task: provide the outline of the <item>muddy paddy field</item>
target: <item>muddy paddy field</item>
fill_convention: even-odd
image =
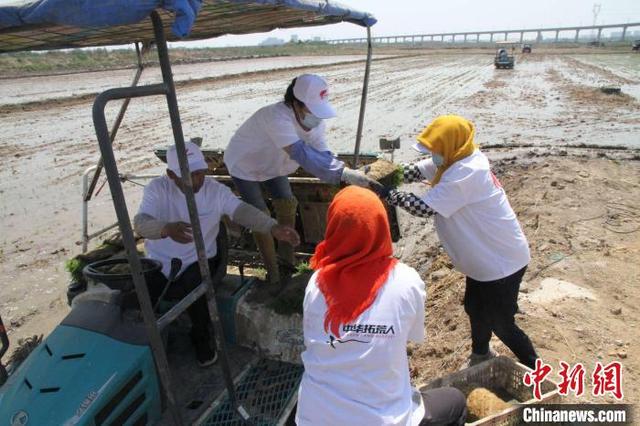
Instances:
[[[364,129],[363,151],[376,151],[380,137],[400,137],[403,145],[395,160],[412,161],[419,157],[409,149],[416,134],[435,116],[449,112],[462,115],[475,122],[477,140],[490,157],[529,240],[533,259],[526,274],[520,297],[519,325],[529,334],[543,359],[554,367],[554,380],[561,361],[585,364],[589,375],[595,363],[622,362],[624,402],[640,402],[640,345],[637,338],[640,316],[640,55],[557,52],[518,56],[515,70],[494,70],[491,52],[413,52],[409,55],[382,55],[373,62]],[[49,333],[68,311],[64,294],[69,280],[63,262],[79,252],[82,172],[97,161],[98,150],[91,118],[92,95],[110,86],[109,79],[125,85],[131,79],[123,70],[52,77],[0,79],[0,218],[0,311],[14,346],[20,337]],[[340,115],[328,123],[328,139],[333,151],[353,151],[364,66],[360,56],[348,57],[244,60],[222,65],[226,71],[216,71],[217,64],[182,65],[174,70],[178,84],[178,99],[186,137],[202,136],[204,148],[224,148],[235,129],[257,108],[280,99],[289,81],[300,72],[324,74],[331,86],[331,98]],[[428,286],[426,343],[409,347],[412,377],[417,384],[458,369],[470,351],[469,325],[462,306],[465,278],[454,270],[438,244],[431,221],[400,215],[404,237],[396,246],[396,255],[419,271]],[[120,172],[146,174],[164,171],[152,150],[170,143],[171,131],[163,100],[158,99],[133,100],[115,143]],[[89,205],[91,230],[111,224],[115,216],[106,185]],[[142,194],[138,185],[124,184],[132,214]],[[622,95],[607,95],[598,90],[602,86],[621,87]],[[612,401],[611,397],[592,397],[589,391],[579,400]],[[510,356],[509,350],[495,340],[496,351]],[[118,104],[108,108],[108,119],[115,117]],[[145,81],[152,82],[159,75],[153,68]]]

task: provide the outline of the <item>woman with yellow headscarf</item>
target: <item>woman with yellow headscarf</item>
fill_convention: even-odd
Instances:
[[[472,343],[472,353],[469,358],[470,366],[497,355],[488,345],[493,332],[525,364],[533,369],[537,356],[529,337],[516,325],[514,316],[518,309],[517,300],[520,284],[530,259],[528,243],[514,212],[499,181],[492,172],[487,158],[474,142],[475,128],[470,121],[455,115],[445,115],[437,118],[419,134],[414,148],[423,154],[431,154],[431,158],[404,166],[405,182],[428,181],[432,188],[422,197],[392,189],[386,197],[388,202],[420,217],[435,216],[434,223],[439,238],[457,270],[466,274],[465,309],[470,319]]]

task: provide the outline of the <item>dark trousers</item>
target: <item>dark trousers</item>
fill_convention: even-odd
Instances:
[[[191,336],[194,341],[207,341],[213,337],[213,331],[210,320],[206,297],[202,296],[193,303],[187,310],[189,316],[192,324]],[[180,300],[197,287],[202,281],[200,272],[198,262],[194,262],[188,266],[180,276],[171,284],[164,297],[163,300]],[[147,283],[152,304],[154,305],[160,296],[168,280],[160,271],[150,276]],[[210,272],[214,274],[218,265],[218,257],[208,258]],[[214,285],[218,284],[214,281]]]
[[[467,415],[467,411],[466,400],[464,394],[456,388],[448,387],[439,388],[421,391],[425,409],[425,414],[424,418],[420,424],[421,426],[446,425],[464,425]]]
[[[529,338],[516,324],[514,316],[518,310],[517,300],[521,281],[527,267],[525,267],[511,275],[495,281],[479,282],[467,276],[464,302],[465,310],[470,319],[472,343],[472,351],[476,354],[486,354],[489,349],[489,342],[493,333],[514,353],[521,363],[533,369],[537,355]]]

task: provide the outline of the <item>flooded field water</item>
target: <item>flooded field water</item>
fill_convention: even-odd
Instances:
[[[640,55],[519,55],[514,71],[493,69],[491,54],[449,53],[397,58],[379,58],[373,62],[362,145],[362,151],[376,151],[380,137],[401,137],[403,147],[396,158],[411,159],[416,157],[409,148],[418,132],[437,115],[449,113],[464,115],[476,124],[476,139],[482,144],[532,144],[536,145],[581,144],[640,146]],[[7,324],[13,319],[28,325],[31,318],[38,318],[40,325],[25,326],[20,333],[50,328],[64,313],[64,293],[68,279],[63,267],[64,261],[79,251],[81,204],[81,173],[98,160],[98,150],[91,117],[92,99],[72,100],[69,96],[91,93],[131,82],[132,70],[61,76],[0,80],[0,119],[3,125],[0,140],[0,215],[2,222],[0,245],[0,270],[6,282],[0,289],[0,308]],[[363,57],[309,58],[286,58],[177,66],[174,70],[179,85],[178,98],[185,136],[202,136],[204,148],[224,148],[236,128],[258,108],[281,99],[289,82],[297,73],[312,72],[325,76],[331,85],[331,98],[340,115],[328,124],[328,141],[334,151],[353,151],[365,63],[347,63]],[[161,173],[164,167],[152,152],[153,148],[171,143],[171,130],[163,98],[133,99],[115,143],[120,172]],[[114,222],[113,209],[106,186],[90,205],[92,230]],[[125,184],[132,215],[137,207],[141,188],[131,184]],[[605,84],[622,87],[623,96],[606,96],[597,89]],[[205,80],[200,79],[248,70],[257,72],[243,76]],[[157,82],[158,69],[147,70],[143,83]],[[108,107],[108,120],[113,121],[119,105],[115,103]],[[39,313],[49,309],[54,314],[43,317]],[[308,68],[294,70],[280,69],[291,66]],[[24,107],[17,104],[41,101]]]
[[[42,77],[28,77],[16,79],[11,79],[5,82],[0,81],[0,104],[14,104],[95,93],[114,87],[126,86],[131,84],[135,70],[131,69],[110,70],[85,73],[73,73]],[[308,66],[321,66],[329,64],[346,63],[362,60],[363,56],[347,55],[341,56],[323,56],[273,57],[173,65],[174,81],[184,81],[215,77],[226,75]],[[160,69],[156,67],[148,67],[144,72],[139,84],[147,84],[161,79]],[[136,62],[132,56],[132,63]]]

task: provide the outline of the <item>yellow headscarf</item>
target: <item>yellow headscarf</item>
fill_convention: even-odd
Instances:
[[[438,117],[425,128],[417,137],[417,141],[433,153],[443,156],[444,162],[441,166],[437,168],[436,174],[431,184],[436,185],[440,180],[443,173],[454,163],[472,154],[478,146],[474,142],[475,129],[473,123],[457,115],[444,115]]]

